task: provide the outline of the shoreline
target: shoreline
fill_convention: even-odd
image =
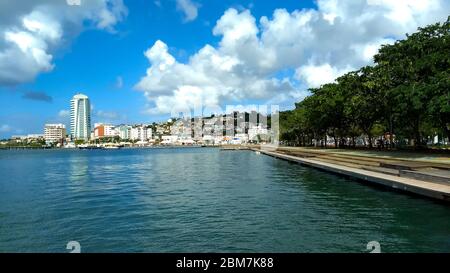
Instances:
[[[375,168],[371,169],[357,168],[357,165],[345,164],[330,160],[326,161],[322,160],[318,157],[313,156],[309,156],[305,154],[301,157],[282,153],[277,150],[274,152],[256,148],[252,148],[251,150],[265,155],[310,167],[338,175],[342,175],[349,178],[353,178],[363,182],[369,183],[391,189],[403,193],[407,193],[440,201],[446,204],[450,204],[450,183],[448,177],[444,177],[444,181],[439,182],[435,181],[426,181],[418,175],[409,177],[401,176],[402,170],[398,169],[398,175],[395,175],[395,169],[390,173],[382,173]],[[428,165],[434,165],[429,162]],[[403,166],[397,165],[393,167]],[[431,179],[435,179],[431,175]],[[440,166],[445,168],[446,166]],[[450,171],[450,166],[448,167]],[[372,164],[376,165],[377,163]]]
[[[222,146],[218,145],[205,146],[195,145],[189,145],[191,146],[185,145],[157,145],[153,146],[137,146],[125,147],[121,147],[116,150],[127,149],[149,149],[180,148],[219,148]],[[110,150],[106,148],[90,149],[83,149],[78,147],[64,148],[52,148],[36,147],[38,148],[32,147],[0,147],[0,150],[73,150]]]

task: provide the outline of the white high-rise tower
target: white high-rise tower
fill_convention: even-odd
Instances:
[[[88,140],[90,137],[91,126],[90,111],[90,103],[89,99],[86,95],[80,94],[76,94],[71,101],[71,111],[70,115],[71,121],[71,134],[73,139],[79,139]]]

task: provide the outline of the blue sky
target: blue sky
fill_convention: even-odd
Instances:
[[[70,98],[78,91],[89,96],[93,105],[93,122],[130,123],[146,123],[168,119],[171,110],[198,103],[211,108],[228,104],[244,105],[253,104],[279,104],[282,109],[290,108],[307,94],[307,88],[323,84],[348,71],[371,63],[371,58],[381,44],[391,43],[422,25],[445,19],[449,9],[448,2],[435,0],[424,6],[413,1],[405,6],[396,6],[383,1],[369,5],[364,1],[355,0],[353,4],[343,1],[321,0],[317,1],[260,1],[126,0],[92,0],[87,4],[82,0],[80,6],[70,6],[60,1],[20,1],[5,4],[0,2],[0,47],[0,139],[16,134],[42,133],[44,124],[52,122],[69,123],[67,114]],[[371,15],[374,19],[355,21],[358,16]],[[374,26],[372,20],[377,20],[379,26]]]

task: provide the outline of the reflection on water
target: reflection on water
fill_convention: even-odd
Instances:
[[[138,149],[78,151],[57,150],[49,151],[0,151],[0,174],[3,179],[0,183],[0,252],[14,251],[23,252],[66,252],[65,245],[71,240],[79,241],[85,252],[234,252],[365,252],[368,241],[380,241],[382,252],[450,252],[450,208],[432,201],[375,188],[337,176],[247,151],[222,152],[216,149],[187,148],[183,149]]]
[[[70,183],[71,190],[80,190],[83,186],[87,184],[89,180],[89,175],[88,171],[89,165],[88,156],[86,155],[77,156],[71,155],[69,159],[65,164],[67,164],[69,169],[69,174],[68,172],[67,178]]]

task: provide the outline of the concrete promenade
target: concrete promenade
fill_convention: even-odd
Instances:
[[[314,154],[328,154],[337,155],[358,156],[366,158],[373,158],[390,160],[405,161],[413,161],[434,163],[443,164],[447,164],[450,168],[450,153],[443,154],[443,153],[418,152],[408,151],[393,151],[379,150],[375,148],[371,150],[351,149],[320,148],[279,146],[278,150],[282,151],[301,152],[309,153]]]
[[[313,167],[366,181],[390,187],[395,189],[409,192],[444,201],[450,202],[450,185],[443,184],[414,179],[410,178],[402,177],[361,169],[315,160],[311,158],[304,158],[280,153],[261,150],[257,150],[263,154]]]
[[[233,146],[223,147],[223,150],[242,150],[249,149],[273,157],[293,162],[364,181],[419,195],[443,201],[450,204],[450,159],[445,157],[420,160],[420,155],[411,159],[394,156],[391,156],[387,153],[380,156],[366,155],[357,151],[346,151],[342,152],[329,149],[325,150],[300,148],[294,147],[279,147],[275,150],[266,150],[253,145],[241,147]]]

